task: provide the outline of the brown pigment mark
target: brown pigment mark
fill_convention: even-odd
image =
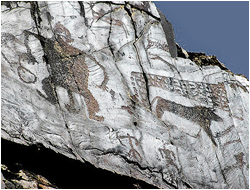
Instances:
[[[242,168],[244,164],[245,164],[247,163],[243,161],[244,157],[243,159],[244,156],[244,153],[242,152],[238,153],[240,154],[234,155],[235,159],[237,162],[238,166]]]
[[[245,153],[241,152],[238,154],[234,155],[234,157],[236,161],[236,163],[234,163],[234,164],[230,166],[226,166],[222,171],[224,172],[222,173],[226,173],[233,169],[234,169],[238,168],[243,169],[243,167],[246,163],[244,160],[244,154]]]
[[[244,110],[240,109],[240,113],[241,111],[240,116],[242,117],[237,116],[233,116],[233,117],[242,121],[244,120],[243,117],[243,111]]]
[[[174,152],[168,149],[166,149],[165,144],[163,148],[160,148],[158,149],[163,159],[164,158],[165,158],[167,162],[167,164],[174,166],[177,170],[178,172],[179,170],[175,162],[176,158]],[[163,154],[164,152],[164,156]]]
[[[148,46],[147,44],[146,50],[150,49],[152,47],[156,47],[165,51],[169,52],[169,48],[167,44],[168,43],[164,43],[162,44],[158,41],[153,41],[149,39],[149,36],[147,36]]]
[[[237,83],[231,83],[230,86],[232,88],[236,91],[237,87],[242,89],[244,92],[248,92],[247,88],[244,86]]]
[[[107,12],[106,12],[102,9],[101,8],[100,12],[97,12],[92,9],[92,11],[94,14],[94,19],[97,19],[96,22],[100,20],[100,19],[110,25],[114,25],[117,26],[122,27],[124,31],[126,36],[128,37],[128,29],[127,31],[126,26],[121,20],[117,19],[111,17],[112,12],[116,10],[111,10]],[[109,16],[106,16],[107,15]]]
[[[210,87],[211,88],[214,99],[216,105],[219,105],[220,108],[223,108],[221,109],[230,113],[230,109],[228,103],[229,103],[227,97],[226,89],[225,88],[224,83],[219,83],[217,84],[211,84]]]
[[[121,106],[121,109],[126,110],[130,115],[134,115],[134,111],[133,113],[134,108],[130,105],[131,106]]]
[[[135,149],[132,142],[132,139],[134,139],[136,147],[137,146],[139,145],[139,141],[133,136],[130,136],[127,132],[127,136],[119,136],[117,137],[120,142],[123,146],[125,146],[121,141],[121,139],[126,139],[126,137],[129,141],[129,144],[131,149],[129,151],[128,155],[131,156],[132,154],[133,158],[134,158],[140,161],[142,161],[142,158],[138,151],[136,150]]]
[[[224,145],[223,143],[223,148],[228,145],[236,143],[241,143],[241,140],[239,139],[235,139],[237,140],[233,140],[227,141]]]
[[[228,134],[229,132],[235,128],[234,124],[233,126],[232,124],[231,126],[224,130],[225,131],[217,132],[215,137],[218,138],[219,136],[219,138],[223,136]]]

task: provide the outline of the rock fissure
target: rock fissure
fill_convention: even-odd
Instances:
[[[40,28],[40,24],[42,20],[40,15],[40,11],[39,6],[37,1],[32,2],[31,0],[30,5],[30,13],[32,18],[35,23],[36,28],[39,35],[40,35],[39,28]]]
[[[130,4],[131,8],[133,8],[142,12],[144,12],[151,17],[158,21],[161,21],[161,19],[157,17],[150,12],[144,9],[142,9],[137,6]]]
[[[82,1],[78,1],[78,2],[80,6],[80,15],[84,18],[84,22],[87,27],[88,27],[87,18],[86,20],[85,13],[85,9],[84,5]]]
[[[133,44],[134,47],[136,51],[137,59],[139,64],[144,78],[145,84],[145,88],[147,95],[146,94],[148,103],[149,104],[148,109],[151,110],[150,96],[149,92],[148,79],[143,67],[140,57],[139,52],[136,45],[137,39],[138,39],[136,27],[133,19],[132,14],[130,10],[130,7],[126,7],[129,5],[129,6],[131,5],[127,2],[125,2],[124,10],[125,8],[125,10],[128,14],[130,18],[132,26],[133,26],[135,38]]]
[[[53,81],[50,81],[51,86],[53,91],[51,92],[55,95],[55,99],[62,116],[63,120],[64,120],[64,124],[70,137],[71,145],[75,148],[71,149],[71,147],[68,147],[69,149],[76,158],[77,159],[81,160],[83,163],[85,162],[78,152],[77,148],[75,147],[74,142],[72,138],[72,136],[66,120],[62,109],[60,103],[59,98],[57,92],[55,88],[56,88],[53,83]],[[44,50],[44,52],[46,52],[46,51],[44,48],[46,48],[45,42],[46,44],[45,38],[40,35],[39,28],[37,27],[38,35],[31,33],[29,34],[31,34],[38,38],[42,46]],[[49,76],[54,76],[53,75],[53,74],[50,67],[47,66],[51,65],[48,63],[46,64],[47,68],[48,72],[49,72]],[[75,81],[77,85],[79,91],[79,86],[75,79]],[[43,56],[47,57],[45,53],[45,55]],[[76,78],[74,77],[73,77],[74,79]],[[40,93],[39,93],[40,95],[42,94]],[[37,26],[37,24],[35,25]],[[26,32],[28,32],[27,30]],[[52,77],[48,77],[50,78]]]
[[[114,59],[115,57],[114,52],[111,42],[110,44],[110,39],[112,31],[112,21],[113,23],[112,14],[112,6],[110,5],[111,10],[110,13],[110,23],[109,34],[107,40],[107,44],[108,42],[109,49],[113,57]]]

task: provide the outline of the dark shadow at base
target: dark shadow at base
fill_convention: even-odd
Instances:
[[[48,179],[51,183],[55,185],[59,188],[66,189],[93,189],[91,188],[100,189],[114,189],[134,189],[139,187],[147,189],[157,188],[156,187],[139,180],[129,177],[113,173],[109,171],[98,168],[87,162],[83,163],[79,161],[68,158],[67,157],[57,153],[42,146],[38,148],[37,146],[26,146],[15,143],[2,139],[1,140],[1,156],[2,164],[6,165],[9,169],[14,171],[18,171],[22,169],[29,171],[33,173],[41,175]]]

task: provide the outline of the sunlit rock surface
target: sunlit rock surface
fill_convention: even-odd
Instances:
[[[192,62],[186,54],[181,57],[175,44],[171,25],[151,2],[30,2],[2,2],[2,32],[1,51],[2,73],[2,119],[1,132],[2,138],[26,145],[39,144],[69,157],[83,162],[87,161],[98,167],[142,180],[161,188],[248,188],[249,152],[248,127],[249,103],[248,105],[249,83],[246,78],[232,74],[221,64],[202,64],[205,58],[195,59],[192,53]]]

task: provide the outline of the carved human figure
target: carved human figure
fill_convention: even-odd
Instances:
[[[123,146],[125,146],[121,141],[121,139],[128,139],[131,150],[130,148],[128,155],[131,156],[136,159],[140,161],[142,161],[142,158],[140,154],[137,150],[136,151],[134,145],[133,147],[132,139],[134,139],[135,145],[138,146],[139,146],[139,141],[133,136],[129,136],[131,135],[127,133],[127,136],[117,136],[117,138]]]

